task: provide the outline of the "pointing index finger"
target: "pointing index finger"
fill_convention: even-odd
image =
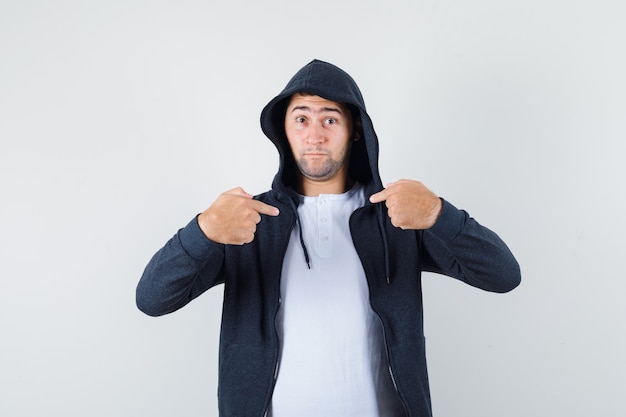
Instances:
[[[263,214],[271,216],[278,216],[279,214],[279,210],[277,207],[269,205],[260,201],[256,200],[255,201],[255,207],[256,211],[260,214]]]
[[[390,194],[392,194],[393,190],[390,190],[393,186],[399,183],[404,182],[404,180],[400,180],[390,183],[388,183],[384,189],[379,192],[374,194],[370,196],[370,199],[369,199],[371,203],[377,203],[385,201],[389,198]]]
[[[371,195],[369,199],[370,203],[379,203],[384,201],[387,199],[388,195],[387,189],[386,189],[381,190],[381,191]]]

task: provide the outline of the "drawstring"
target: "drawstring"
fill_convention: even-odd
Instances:
[[[387,284],[391,284],[391,278],[392,280],[389,251],[389,245],[386,233],[385,232],[384,222],[387,214],[384,211],[384,205],[380,203],[377,206],[378,213],[377,218],[383,244],[386,280]],[[298,212],[298,208],[296,203],[292,198],[288,198],[290,204],[295,213],[297,226],[298,226],[299,238],[300,242],[308,269],[311,269],[310,261],[310,257],[304,240],[302,224]]]
[[[382,202],[377,205],[378,211],[378,224],[380,229],[384,251],[385,272],[386,276],[387,284],[391,284],[391,272],[389,254],[389,247],[387,237],[385,232],[384,221],[386,216]]]
[[[311,269],[310,263],[310,259],[306,245],[304,241],[302,224],[298,212],[298,208],[296,204],[293,199],[289,198],[289,201],[295,213],[296,218],[296,222],[298,226],[299,236],[300,243],[304,254],[305,259],[308,269]]]

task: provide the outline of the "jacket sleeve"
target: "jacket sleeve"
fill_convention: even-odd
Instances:
[[[179,230],[152,258],[146,267],[136,289],[136,304],[141,311],[151,316],[158,316],[170,313],[183,307],[193,299],[211,287],[223,282],[224,245],[213,242],[206,237],[198,225],[196,216],[186,227]]]
[[[422,237],[422,270],[444,274],[455,278],[475,287],[488,291],[501,293],[511,291],[521,283],[521,274],[519,265],[508,247],[496,234],[473,219],[464,211],[458,209],[448,202],[442,199],[443,203],[442,211],[439,218],[433,227],[424,231]]]

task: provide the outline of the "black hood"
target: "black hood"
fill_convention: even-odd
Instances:
[[[298,71],[288,83],[281,93],[274,98],[266,105],[261,114],[261,126],[264,133],[277,147],[280,157],[280,166],[271,187],[276,191],[291,193],[294,188],[297,177],[297,168],[289,146],[287,140],[284,128],[285,113],[291,96],[296,93],[306,93],[316,95],[325,99],[348,105],[353,113],[353,120],[360,117],[362,128],[362,139],[355,142],[352,147],[350,165],[350,175],[352,179],[365,185],[366,192],[371,194],[383,188],[378,169],[378,140],[371,121],[367,113],[362,95],[356,83],[351,76],[341,69],[332,64],[315,59]]]

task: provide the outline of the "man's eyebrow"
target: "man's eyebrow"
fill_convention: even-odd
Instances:
[[[335,112],[340,114],[344,114],[343,113],[340,108],[336,107],[323,107],[320,112]],[[313,110],[308,106],[301,105],[303,106],[295,106],[291,111],[292,113],[299,110],[310,112]]]

